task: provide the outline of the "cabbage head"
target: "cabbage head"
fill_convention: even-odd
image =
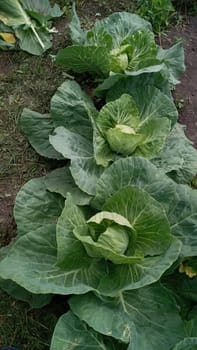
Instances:
[[[98,165],[107,166],[109,161],[116,159],[119,156],[123,157],[128,156],[140,156],[151,159],[155,157],[160,151],[163,148],[166,138],[170,132],[171,128],[171,122],[169,118],[165,117],[160,118],[152,113],[145,116],[141,114],[133,98],[129,95],[123,94],[120,98],[114,101],[107,103],[97,114],[93,114],[94,126],[94,146],[95,158]]]

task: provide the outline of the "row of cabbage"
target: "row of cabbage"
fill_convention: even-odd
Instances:
[[[0,286],[17,298],[28,301],[33,307],[41,307],[49,302],[54,294],[67,295],[70,310],[59,319],[51,343],[51,350],[85,349],[170,350],[195,350],[197,345],[197,277],[197,192],[189,186],[197,170],[197,153],[184,133],[183,127],[177,123],[178,115],[171,93],[184,69],[184,55],[181,41],[168,49],[163,49],[156,44],[150,24],[136,15],[128,13],[115,13],[103,20],[97,21],[91,30],[83,30],[74,8],[70,28],[73,44],[60,51],[55,58],[56,63],[73,72],[89,74],[89,81],[94,85],[99,81],[99,85],[94,91],[94,98],[90,97],[75,80],[66,80],[52,97],[49,115],[25,109],[21,117],[21,126],[30,143],[41,156],[62,161],[63,166],[42,177],[30,181],[22,187],[17,196],[14,211],[18,233],[16,241],[1,251],[0,276]]]

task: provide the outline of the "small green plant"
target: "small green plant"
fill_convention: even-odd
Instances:
[[[177,99],[176,101],[175,99],[175,104],[178,110],[179,108],[179,110],[182,109],[184,107],[185,103],[184,99]]]
[[[138,11],[137,11],[139,15],[148,20],[152,23],[154,31],[158,33],[162,32],[166,27],[168,27],[175,13],[175,10],[171,2],[171,0],[137,0]]]

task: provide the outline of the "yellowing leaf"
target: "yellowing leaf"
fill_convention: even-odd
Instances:
[[[13,44],[15,44],[16,40],[15,36],[11,33],[0,33],[0,35],[6,43]]]
[[[192,278],[196,276],[197,275],[196,270],[195,272],[196,267],[194,263],[192,258],[185,258],[180,264],[179,268],[179,272],[181,273],[185,273],[189,278]]]

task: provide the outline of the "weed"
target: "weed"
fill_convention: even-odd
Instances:
[[[178,110],[179,108],[179,110],[183,108],[185,104],[185,100],[183,99],[177,99],[175,100],[175,104],[177,108]]]
[[[154,31],[157,33],[160,33],[168,27],[174,17],[175,13],[175,10],[171,2],[171,0],[137,0],[137,5],[138,11],[137,9],[138,14],[146,19],[152,23]]]

